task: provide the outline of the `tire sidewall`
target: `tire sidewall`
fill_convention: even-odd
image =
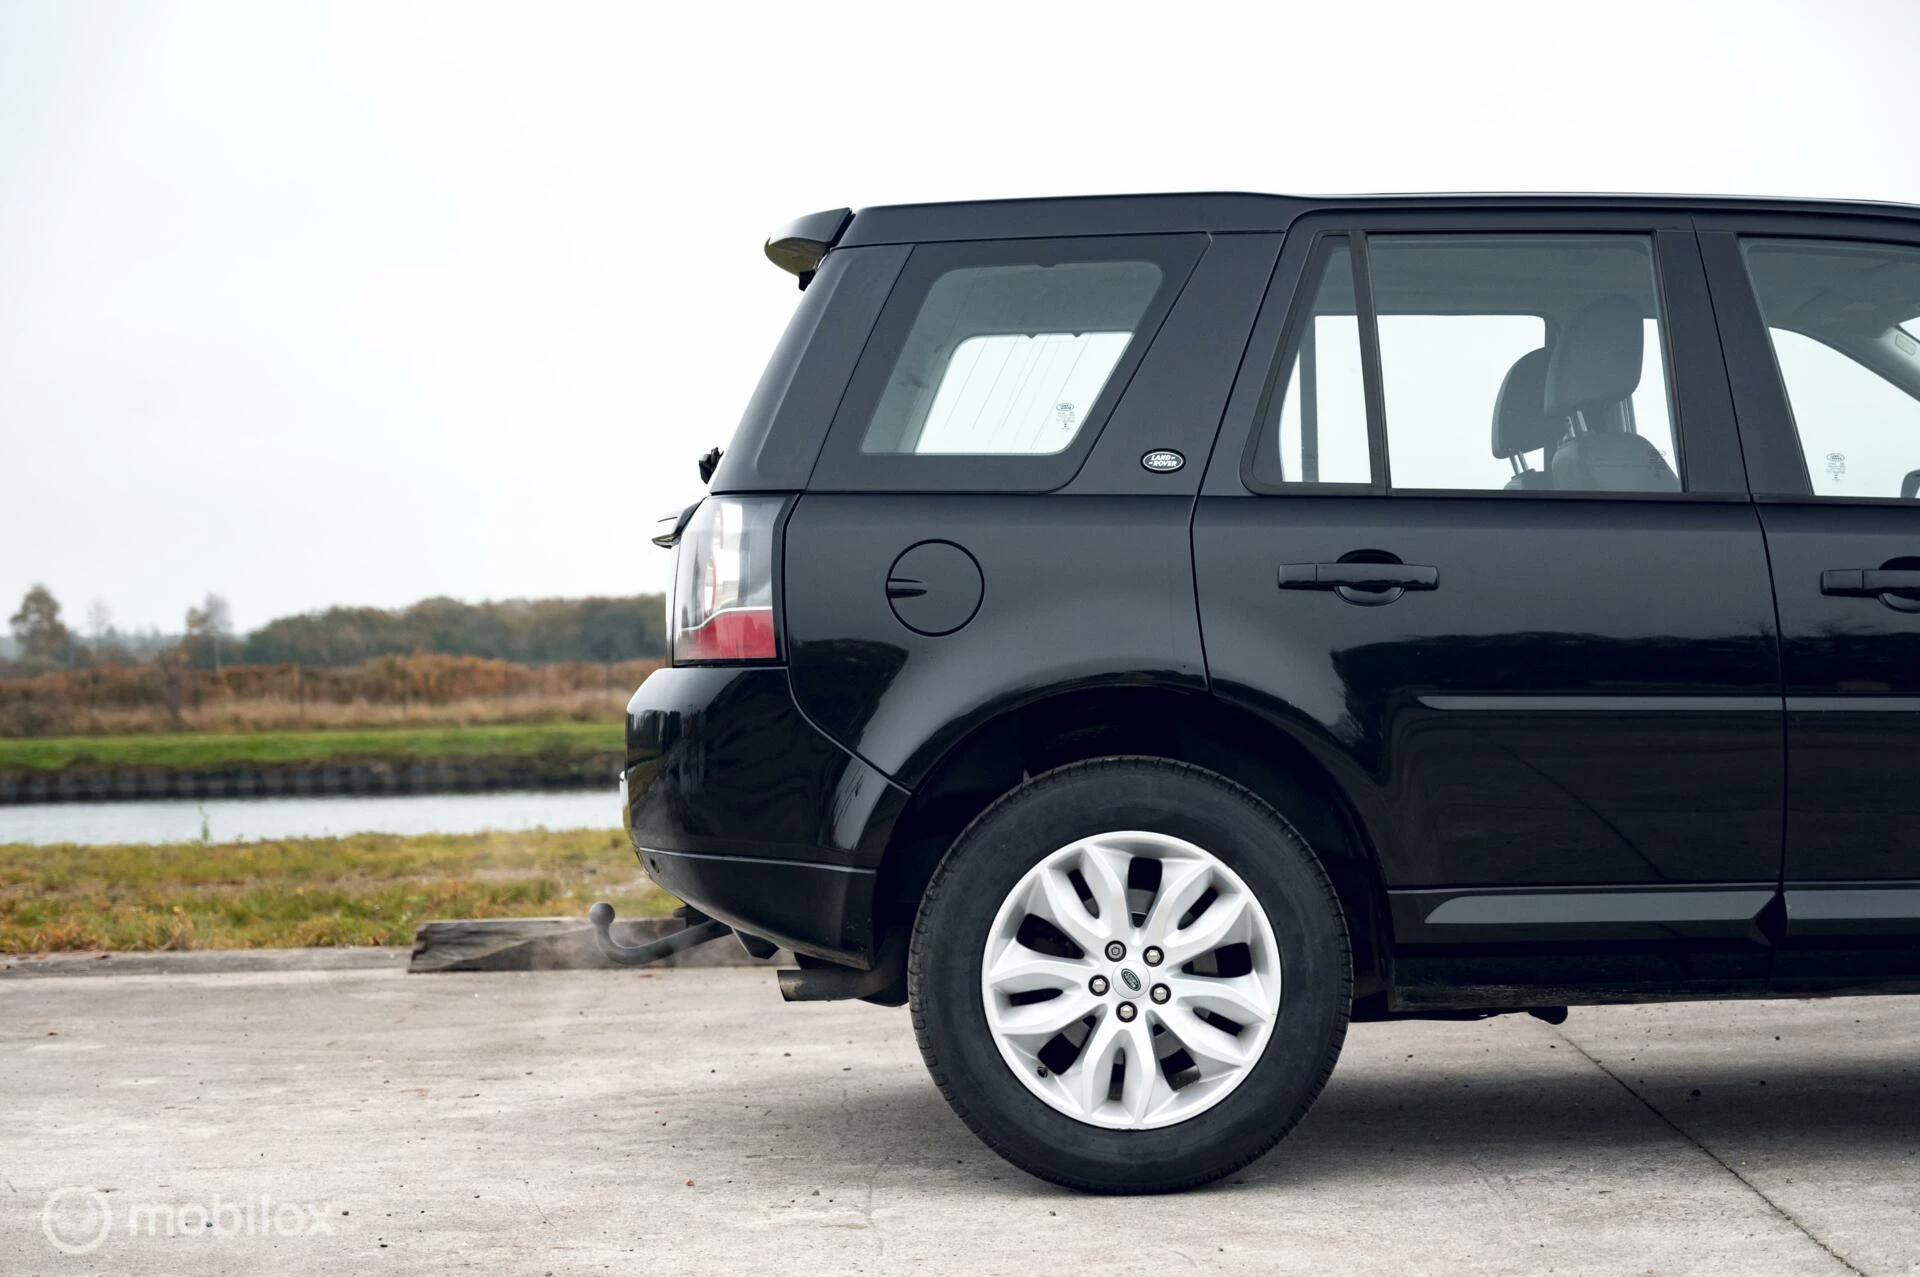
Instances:
[[[1104,760],[1071,766],[1035,779],[981,816],[948,853],[915,939],[910,984],[931,1064],[946,1074],[950,1098],[967,1122],[1017,1164],[1050,1178],[1091,1187],[1149,1191],[1197,1182],[1237,1168],[1271,1146],[1309,1106],[1329,1070],[1347,1019],[1351,974],[1345,929],[1326,876],[1298,834],[1254,795],[1210,773],[1149,760]],[[1278,1017],[1257,1064],[1231,1093],[1201,1114],[1169,1126],[1138,1131],[1097,1127],[1071,1118],[1034,1095],[1003,1058],[986,1020],[981,969],[987,939],[998,910],[1023,875],[1045,856],[1086,836],[1120,830],[1150,831],[1183,839],[1215,855],[1243,879],[1267,914],[1279,951],[1282,989]]]

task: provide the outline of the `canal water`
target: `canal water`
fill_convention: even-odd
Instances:
[[[619,791],[609,790],[521,791],[424,795],[237,798],[0,805],[0,844],[112,843],[221,842],[280,838],[332,836],[365,832],[409,834],[588,828],[618,829],[621,820]]]

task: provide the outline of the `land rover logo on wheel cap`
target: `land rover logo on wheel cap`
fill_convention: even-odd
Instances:
[[[1130,969],[1122,968],[1120,972],[1120,978],[1131,992],[1139,992],[1142,987],[1142,983],[1138,975]]]
[[[1177,471],[1184,466],[1185,460],[1181,453],[1168,449],[1157,449],[1145,453],[1141,460],[1142,466],[1150,471],[1165,473]]]

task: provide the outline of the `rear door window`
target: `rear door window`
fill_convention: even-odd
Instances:
[[[1277,383],[1250,457],[1250,484],[1263,492],[1380,483],[1391,490],[1467,494],[1674,493],[1684,491],[1667,368],[1667,336],[1649,235],[1472,234],[1325,236],[1309,263],[1300,296],[1310,299],[1292,321]],[[1378,343],[1378,384],[1367,386],[1366,347],[1370,336]],[[1366,422],[1369,388],[1382,425],[1377,438]]]
[[[1897,245],[1838,241],[1754,239],[1742,243],[1748,271],[1768,329],[1814,497],[1912,499],[1920,495],[1920,319],[1920,249]]]
[[[914,249],[847,389],[812,488],[920,490],[1048,490],[1072,477],[1199,255],[1201,236],[927,244]]]
[[[1397,489],[1524,492],[1535,496],[1567,491],[1671,492],[1680,490],[1651,241],[1641,236],[1381,236],[1368,237],[1373,293],[1377,304],[1390,480]]]

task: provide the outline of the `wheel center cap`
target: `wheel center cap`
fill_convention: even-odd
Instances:
[[[1123,996],[1130,998],[1137,996],[1144,990],[1144,983],[1139,975],[1130,968],[1123,967],[1118,970],[1118,980]]]

